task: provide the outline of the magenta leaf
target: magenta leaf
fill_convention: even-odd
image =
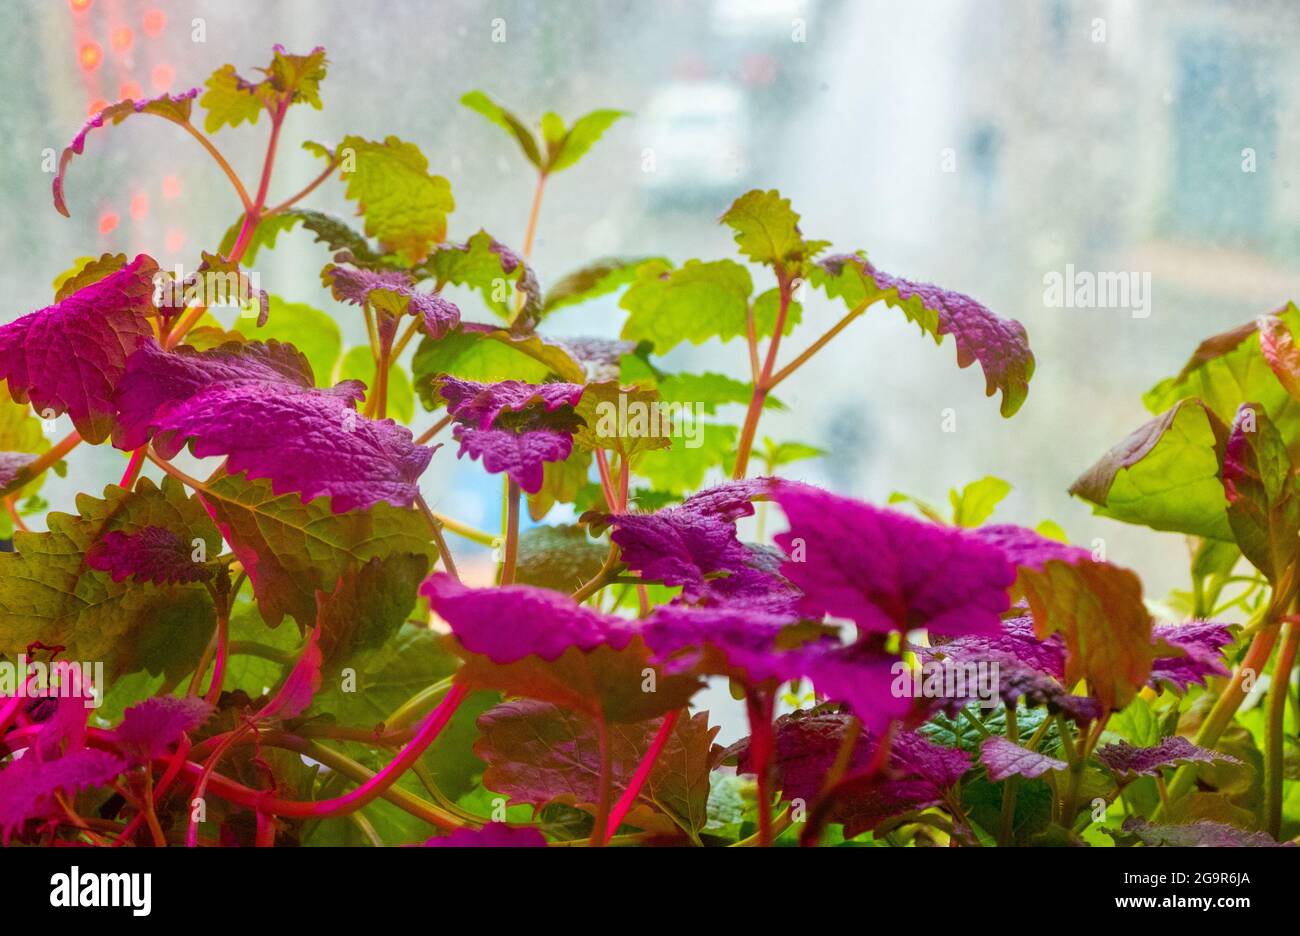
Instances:
[[[147,761],[168,753],[184,733],[191,732],[203,725],[212,714],[212,706],[201,698],[193,697],[155,696],[127,709],[116,731],[119,744],[123,751],[133,753],[139,760]]]
[[[101,128],[107,123],[115,126],[133,114],[146,113],[153,114],[179,124],[188,124],[193,100],[200,90],[195,88],[178,95],[165,94],[155,98],[134,100],[126,99],[107,106],[91,117],[61,154],[58,170],[53,181],[53,200],[55,208],[64,216],[69,216],[64,193],[64,178],[68,165],[74,156],[81,155],[84,151],[87,136],[91,130]]]
[[[554,590],[519,585],[493,588],[469,588],[445,573],[433,573],[419,590],[429,600],[432,610],[446,621],[461,644],[470,652],[483,655],[498,664],[512,663],[533,655],[552,662],[571,647],[586,653],[602,646],[620,650],[627,646],[638,630],[635,622],[595,611]]]
[[[800,484],[781,482],[773,487],[773,497],[786,514],[790,529],[774,538],[788,555],[781,572],[804,593],[800,607],[811,615],[829,614],[854,620],[861,631],[882,633],[923,628],[940,635],[993,634],[999,631],[1000,616],[1010,605],[1008,590],[1015,581],[1015,570],[999,550],[963,530],[943,527]]]
[[[1149,685],[1158,691],[1161,683],[1168,683],[1180,691],[1186,691],[1193,684],[1204,685],[1207,677],[1229,675],[1222,653],[1223,648],[1232,643],[1232,634],[1226,625],[1209,622],[1195,622],[1181,625],[1155,625],[1152,630],[1152,638],[1157,647]],[[1177,656],[1162,656],[1160,647],[1162,643],[1183,652]]]
[[[878,734],[884,732],[892,721],[904,719],[916,710],[917,704],[913,695],[899,690],[898,679],[905,666],[898,656],[880,651],[870,642],[861,642],[846,646],[829,648],[822,645],[810,652],[806,673],[811,679],[818,693],[826,698],[841,701],[861,719],[867,730]]]
[[[461,312],[455,304],[436,293],[424,293],[416,290],[413,279],[407,274],[399,271],[378,271],[340,266],[328,266],[323,274],[328,280],[335,298],[397,317],[408,313],[421,319],[425,335],[434,340],[441,339],[461,322]]]
[[[133,533],[114,531],[107,532],[86,554],[86,564],[93,569],[109,573],[116,583],[130,577],[137,582],[185,584],[211,578],[214,570],[209,566],[193,560],[191,544],[170,528],[147,526]]]
[[[843,822],[846,839],[871,829],[888,818],[942,803],[945,791],[959,780],[971,765],[970,756],[961,750],[940,746],[912,731],[898,731],[892,741],[885,769],[877,776],[871,776],[868,771],[877,751],[877,736],[866,735],[858,740],[850,757],[848,774],[832,812],[832,821]],[[775,745],[774,768],[783,801],[799,799],[811,804],[821,796],[825,779],[838,754],[850,719],[848,713],[806,709],[777,719],[774,725]],[[752,772],[747,741],[731,748],[739,753],[737,771]]]
[[[647,645],[671,672],[695,671],[732,676],[751,687],[770,680],[785,681],[806,675],[810,657],[805,648],[782,649],[779,640],[792,623],[791,618],[727,605],[697,608],[669,604],[659,607],[645,620],[642,635]]]
[[[307,360],[292,346],[272,342],[229,343],[203,352],[183,347],[167,353],[150,341],[131,357],[117,397],[121,424],[113,443],[123,449],[134,449],[152,437],[157,450],[165,459],[175,456],[187,441],[196,456],[225,455],[229,474],[247,473],[248,479],[269,478],[275,493],[298,492],[304,502],[326,494],[335,513],[367,508],[381,502],[409,508],[418,494],[417,480],[428,465],[433,450],[415,444],[410,431],[389,420],[371,420],[356,413],[355,404],[363,395],[362,384],[347,380],[329,389],[315,389]]]
[[[1230,755],[1197,746],[1182,736],[1174,735],[1166,738],[1153,747],[1136,747],[1121,741],[1101,747],[1096,752],[1097,759],[1116,775],[1158,776],[1162,768],[1182,763],[1210,763],[1221,761],[1233,764],[1241,764],[1238,759]]]
[[[583,395],[583,387],[575,384],[553,383],[534,385],[515,380],[484,384],[444,377],[439,390],[448,403],[448,413],[457,422],[452,435],[460,444],[459,455],[479,459],[490,473],[505,473],[529,494],[539,493],[544,480],[544,463],[565,461],[571,453],[574,433],[582,422],[573,409]]]
[[[14,832],[30,819],[64,815],[55,802],[55,794],[60,791],[71,794],[110,782],[127,768],[127,763],[113,754],[103,751],[82,749],[54,760],[44,761],[32,755],[22,757],[0,770],[0,831],[6,845]]]
[[[987,396],[1002,390],[1001,414],[1005,417],[1013,415],[1026,399],[1035,364],[1024,327],[1017,321],[998,317],[982,304],[968,296],[933,285],[896,277],[879,270],[861,255],[843,254],[824,258],[813,267],[813,283],[829,278],[828,291],[831,295],[841,295],[850,306],[882,300],[900,310],[938,343],[950,333],[956,342],[958,365],[964,368],[978,360],[985,375]]]
[[[546,847],[546,841],[542,833],[535,829],[514,827],[498,822],[489,822],[480,829],[461,828],[448,835],[431,838],[425,843],[425,847],[454,847],[501,848]]]
[[[583,386],[565,383],[529,384],[516,379],[487,384],[447,377],[442,379],[440,393],[448,402],[448,413],[458,422],[468,427],[480,429],[491,428],[502,414],[509,411],[518,412],[536,408],[547,413],[578,405],[583,393]]]
[[[1006,738],[994,735],[985,739],[981,747],[980,761],[987,769],[989,779],[997,783],[1017,775],[1032,779],[1052,770],[1066,770],[1068,766],[1065,762],[1022,747]]]
[[[469,455],[472,459],[481,461],[488,473],[506,473],[527,494],[538,494],[544,482],[544,463],[565,461],[572,452],[573,440],[572,433],[551,429],[538,429],[522,432],[505,429],[476,430],[458,425],[453,428],[453,437],[460,443],[459,456]]]
[[[104,442],[113,428],[113,395],[126,370],[127,358],[138,348],[153,341],[148,316],[158,313],[152,302],[157,264],[152,258],[139,254],[131,264],[49,306],[0,327],[0,379],[7,379],[10,393],[16,402],[30,402],[38,414],[68,415],[81,436],[92,443]]]

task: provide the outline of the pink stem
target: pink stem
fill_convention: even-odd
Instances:
[[[470,690],[464,685],[456,684],[420,726],[412,740],[390,763],[363,785],[340,797],[317,801],[281,800],[262,791],[253,790],[214,774],[210,777],[212,789],[224,799],[274,815],[296,818],[328,818],[348,814],[362,808],[380,796],[410,768],[444,728]],[[203,767],[188,761],[184,767],[186,775],[202,775]]]
[[[128,490],[133,486],[140,473],[142,467],[145,460],[146,450],[145,445],[134,450],[119,486]]]
[[[658,758],[670,737],[682,710],[673,710],[666,715],[662,724],[626,789],[609,814],[605,842],[609,841],[635,802],[642,788],[649,777]]]
[[[228,655],[229,638],[228,615],[224,615],[218,619],[218,645],[210,685],[204,700],[215,707],[220,697],[224,680],[224,672]]]

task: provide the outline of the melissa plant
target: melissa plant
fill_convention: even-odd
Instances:
[[[1245,680],[1242,668],[1222,687],[1239,635],[1213,619],[1237,604],[1256,610],[1246,664],[1261,670],[1275,641],[1284,647],[1275,674],[1291,670],[1297,504],[1288,457],[1290,388],[1300,383],[1287,317],[1213,346],[1158,396],[1225,390],[1213,368],[1275,384],[1242,387],[1241,397],[1264,401],[1225,428],[1237,400],[1185,399],[1087,475],[1075,489],[1112,516],[1199,535],[1188,623],[1154,623],[1135,574],[1062,540],[1059,528],[986,524],[1009,485],[991,477],[952,494],[952,516],[904,495],[923,515],[867,504],[778,476],[819,450],[758,433],[781,385],[872,307],[893,307],[981,372],[1008,418],[1024,403],[1035,364],[1023,328],[964,295],[882,272],[865,255],[804,237],[799,216],[775,190],[742,193],[720,218],[734,232],[739,259],[603,258],[543,286],[530,258],[548,178],[574,167],[625,114],[605,109],[567,123],[549,112],[533,127],[476,90],[462,102],[507,132],[537,175],[521,249],[455,221],[452,188],[414,144],[396,137],[304,143],[324,168],[300,193],[271,197],[282,126],[291,106],[322,107],[325,54],[276,51],[251,79],[226,64],[199,91],[110,105],[65,149],[54,184],[55,208],[69,213],[68,175],[93,130],[152,114],[194,138],[230,182],[240,213],[227,235],[177,280],[148,255],[83,258],[57,280],[52,304],[0,327],[0,484],[15,549],[0,558],[0,832],[7,843],[137,845],[684,843],[693,845],[1274,843],[1283,833],[1277,797],[1262,811],[1240,795],[1252,737],[1227,732]],[[423,472],[453,451],[502,480],[502,530],[478,531],[420,491]],[[321,277],[337,304],[327,312],[261,292],[253,262],[299,228],[327,248]],[[122,478],[28,531],[43,476],[85,444],[110,444],[129,455]],[[683,341],[743,344],[749,378],[669,371],[661,358]],[[706,679],[726,677],[745,704],[751,735],[723,749],[708,713],[690,708]],[[552,338],[545,325],[567,307],[619,293],[620,337]],[[259,180],[241,180],[213,140],[253,136],[269,130]],[[304,206],[311,193],[337,179],[357,208],[361,228]],[[696,447],[631,414],[636,402],[699,423]],[[803,321],[808,289],[844,303],[845,314],[825,331]],[[336,319],[361,319],[369,342],[345,352]],[[523,509],[541,522],[561,503],[581,519],[520,530]],[[1285,718],[1286,679],[1270,696],[1269,744]],[[242,306],[233,328],[210,315],[216,293]],[[51,445],[39,421],[67,415],[75,431]],[[758,542],[742,541],[737,524],[757,514]],[[1237,549],[1261,571],[1243,589]],[[979,686],[953,684],[956,672],[993,675]],[[1269,746],[1270,798],[1282,751]]]

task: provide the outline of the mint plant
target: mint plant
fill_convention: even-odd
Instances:
[[[1300,364],[1291,339],[1295,308],[1210,343],[1147,401],[1164,414],[1106,457],[1074,487],[1104,514],[1198,537],[1184,622],[1153,621],[1136,574],[1066,541],[1060,528],[987,523],[1010,485],[989,477],[952,494],[952,515],[904,494],[882,508],[778,476],[786,466],[824,454],[809,444],[759,435],[780,386],[873,306],[893,307],[982,373],[1007,418],[1024,404],[1035,365],[1024,328],[965,295],[881,272],[865,254],[806,238],[791,203],[774,190],[742,193],[723,214],[740,257],[676,263],[662,256],[599,259],[544,286],[530,258],[549,176],[576,168],[625,113],[602,109],[567,123],[550,112],[534,127],[476,90],[461,102],[510,134],[537,176],[520,250],[456,220],[452,188],[415,144],[395,137],[303,143],[324,168],[300,193],[271,197],[285,116],[293,106],[323,107],[324,50],[297,56],[280,48],[251,79],[223,65],[200,90],[108,106],[65,149],[54,182],[54,207],[69,214],[68,176],[93,131],[145,114],[171,121],[210,156],[238,199],[238,220],[189,273],[163,271],[150,255],[85,258],[57,280],[52,304],[0,327],[0,491],[15,550],[0,555],[0,832],[7,844],[242,845],[852,844],[1273,844],[1295,831],[1282,796],[1300,509],[1290,457]],[[502,478],[502,530],[481,531],[426,501],[419,482],[433,460],[457,457]],[[336,303],[328,312],[261,291],[255,259],[301,228],[326,248],[322,279]],[[124,476],[30,531],[39,485],[85,442],[128,454]],[[749,378],[669,371],[662,357],[682,342],[743,343]],[[620,337],[554,338],[545,326],[565,308],[619,293]],[[691,708],[706,680],[724,678],[743,701],[751,733],[725,749],[707,712]],[[1259,678],[1278,645],[1264,728],[1232,720],[1250,681]],[[267,135],[257,182],[239,178],[215,141]],[[361,227],[304,206],[317,189],[337,181],[357,208]],[[823,331],[803,320],[808,289],[844,304],[844,315]],[[1253,742],[1264,731],[1267,802],[1249,800]],[[494,548],[491,573],[455,561],[453,542]],[[337,319],[362,320],[368,343],[345,352]],[[568,504],[580,520],[522,529],[522,511],[539,521]],[[75,431],[51,444],[42,425],[61,415]],[[1238,606],[1254,615],[1242,634],[1219,619]],[[240,307],[233,328],[210,313],[220,304]],[[1231,676],[1225,660],[1246,639],[1250,647]],[[200,472],[175,463],[185,451],[205,461]],[[1243,554],[1259,575],[1235,574]],[[752,515],[758,541],[739,535]]]

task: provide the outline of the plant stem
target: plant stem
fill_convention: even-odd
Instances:
[[[21,469],[13,482],[15,489],[19,488],[34,479],[60,461],[82,441],[78,432],[73,431]]]
[[[619,501],[614,484],[607,456],[604,450],[598,448],[594,452],[603,495],[610,513],[617,514],[621,512],[618,505]]]
[[[404,729],[415,720],[438,698],[450,690],[454,677],[448,677],[421,690],[392,712],[383,722],[385,732],[397,732]]]
[[[289,208],[308,195],[327,180],[338,166],[338,161],[332,159],[326,169],[295,195],[262,213],[263,218],[277,214]]]
[[[522,255],[525,260],[531,257],[542,202],[544,187],[548,175],[544,172],[539,172],[532,201],[523,244]]]
[[[247,213],[252,207],[252,203],[244,185],[228,162],[209,138],[187,121],[179,125],[193,136],[207,151],[217,163],[234,187],[240,199],[243,208]]]
[[[397,341],[393,348],[391,355],[392,360],[397,360],[417,332],[421,322],[421,318],[416,315]]]
[[[608,837],[608,833],[611,829],[610,814],[612,795],[612,753],[608,725],[602,716],[597,722],[600,763],[598,778],[598,789],[595,819],[590,841],[593,846],[604,846]]]
[[[776,272],[778,281],[779,305],[773,333],[768,345],[766,357],[762,369],[753,385],[751,398],[739,440],[733,478],[739,480],[746,476],[748,461],[754,441],[757,428],[771,384],[770,379],[772,375],[791,300],[791,283],[783,269],[778,266]]]
[[[431,511],[422,494],[417,494],[415,501],[417,507],[426,519],[430,528],[432,538],[442,558],[446,572],[459,581],[460,577],[442,531],[444,523],[442,519]]]
[[[575,602],[581,604],[606,585],[614,578],[614,571],[618,568],[620,551],[617,545],[611,542],[606,558],[600,569],[592,579],[578,588],[571,596]]]
[[[774,751],[774,739],[772,725],[773,702],[767,695],[752,689],[746,693],[746,704],[751,730],[749,757],[756,773],[757,797],[757,810],[759,822],[759,846],[770,847],[773,840],[771,805],[771,758]]]
[[[244,789],[253,796],[233,797],[229,788],[223,789],[213,782],[212,789],[224,797],[278,816],[321,819],[348,814],[364,807],[387,791],[415,762],[445,727],[469,691],[463,684],[455,684],[440,705],[429,714],[412,739],[392,761],[358,787],[343,796],[317,801],[302,801],[284,800],[261,792]],[[187,772],[192,772],[198,765],[186,767]]]
[[[1294,621],[1287,621],[1282,632],[1282,645],[1275,663],[1269,690],[1266,744],[1266,779],[1265,783],[1266,803],[1266,829],[1275,840],[1280,837],[1282,817],[1285,709],[1289,692],[1291,672],[1294,666],[1300,635],[1300,629]]]
[[[610,813],[604,841],[607,843],[622,822],[627,813],[635,803],[640,791],[649,777],[659,756],[670,738],[681,713],[681,709],[674,709],[666,715],[656,735],[628,785]]]
[[[128,491],[133,487],[140,474],[144,463],[147,446],[141,446],[133,451],[127,467],[119,486]]]
[[[508,585],[513,583],[516,572],[520,518],[520,486],[510,478],[507,489],[507,517],[503,559],[500,577],[500,585]]]
[[[867,307],[868,303],[863,303],[853,309],[831,328],[768,380],[768,390],[774,388],[802,366],[818,351],[828,343],[854,320],[864,312]]]
[[[997,844],[1002,848],[1013,843],[1015,810],[1018,791],[1018,777],[1014,776],[1007,779],[1004,787]],[[1013,743],[1018,743],[1019,735],[1015,703],[1009,703],[1005,706],[1006,712],[1006,738]]]
[[[452,422],[452,417],[448,415],[437,421],[434,425],[413,440],[415,445],[427,445],[432,439],[436,435]]]
[[[155,847],[165,847],[167,843],[165,836],[157,818],[154,800],[153,763],[146,763],[144,767],[144,795],[142,804],[144,813]]]
[[[217,619],[217,646],[213,672],[205,699],[209,704],[215,706],[220,698],[228,656],[229,629],[228,624],[229,614],[223,611]]]

